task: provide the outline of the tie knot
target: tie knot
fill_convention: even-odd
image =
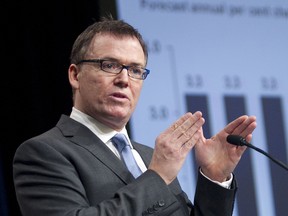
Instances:
[[[128,146],[130,147],[127,139],[125,135],[121,133],[117,133],[113,138],[112,136],[112,141],[116,146],[119,152],[122,152],[125,147]]]

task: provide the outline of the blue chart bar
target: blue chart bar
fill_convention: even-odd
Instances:
[[[186,107],[188,112],[192,112],[193,113],[197,111],[201,111],[205,119],[205,123],[203,127],[203,130],[205,137],[211,137],[211,131],[209,117],[208,106],[208,102],[207,95],[186,95]]]
[[[253,183],[254,182],[251,158],[251,154],[248,148],[244,153],[238,165],[235,170],[235,175],[237,179],[239,189],[237,193],[237,198],[238,212],[239,216],[244,216],[251,215],[256,216],[258,215],[257,211],[256,194],[255,189]],[[243,96],[224,96],[224,99],[226,111],[226,115],[227,123],[232,121],[243,114],[247,114],[245,104],[245,100]]]
[[[203,127],[203,132],[206,138],[207,137],[211,137],[211,131],[209,117],[208,106],[208,102],[207,95],[186,95],[186,107],[187,111],[194,113],[196,111],[201,111],[203,116],[205,119],[205,123]],[[196,162],[194,162],[194,170],[198,170],[198,168]]]
[[[265,131],[268,149],[269,154],[275,158],[287,164],[287,150],[285,136],[282,105],[280,97],[270,97],[262,97],[262,103],[264,116],[265,127]],[[288,203],[287,199],[288,191],[288,174],[286,170],[274,163],[275,162],[270,161],[270,165],[272,182],[272,186],[274,198],[275,211],[277,216],[287,215],[288,209]]]

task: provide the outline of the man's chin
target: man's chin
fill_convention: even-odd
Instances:
[[[127,118],[127,122],[128,121],[131,115],[131,113],[126,111],[128,110],[126,108],[126,110],[122,108],[123,109],[116,109],[112,111],[110,111],[109,116],[110,114],[111,118],[117,119],[119,121],[125,121]]]

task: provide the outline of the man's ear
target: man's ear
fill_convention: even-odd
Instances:
[[[68,71],[68,75],[69,81],[72,87],[77,88],[78,86],[78,82],[79,72],[78,68],[75,64],[71,64],[69,67]]]

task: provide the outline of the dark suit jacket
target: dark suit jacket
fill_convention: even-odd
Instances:
[[[200,174],[197,183],[194,205],[190,202],[180,186],[177,179],[168,186],[155,172],[148,170],[135,180],[122,163],[101,140],[97,137],[86,127],[67,116],[63,115],[55,127],[48,131],[21,144],[16,151],[13,164],[14,181],[17,198],[23,216],[94,216],[127,216],[150,215],[166,216],[201,215],[232,215],[236,187],[235,180],[230,190],[221,187],[211,182]],[[152,155],[153,149],[144,145],[132,142],[148,167]]]

